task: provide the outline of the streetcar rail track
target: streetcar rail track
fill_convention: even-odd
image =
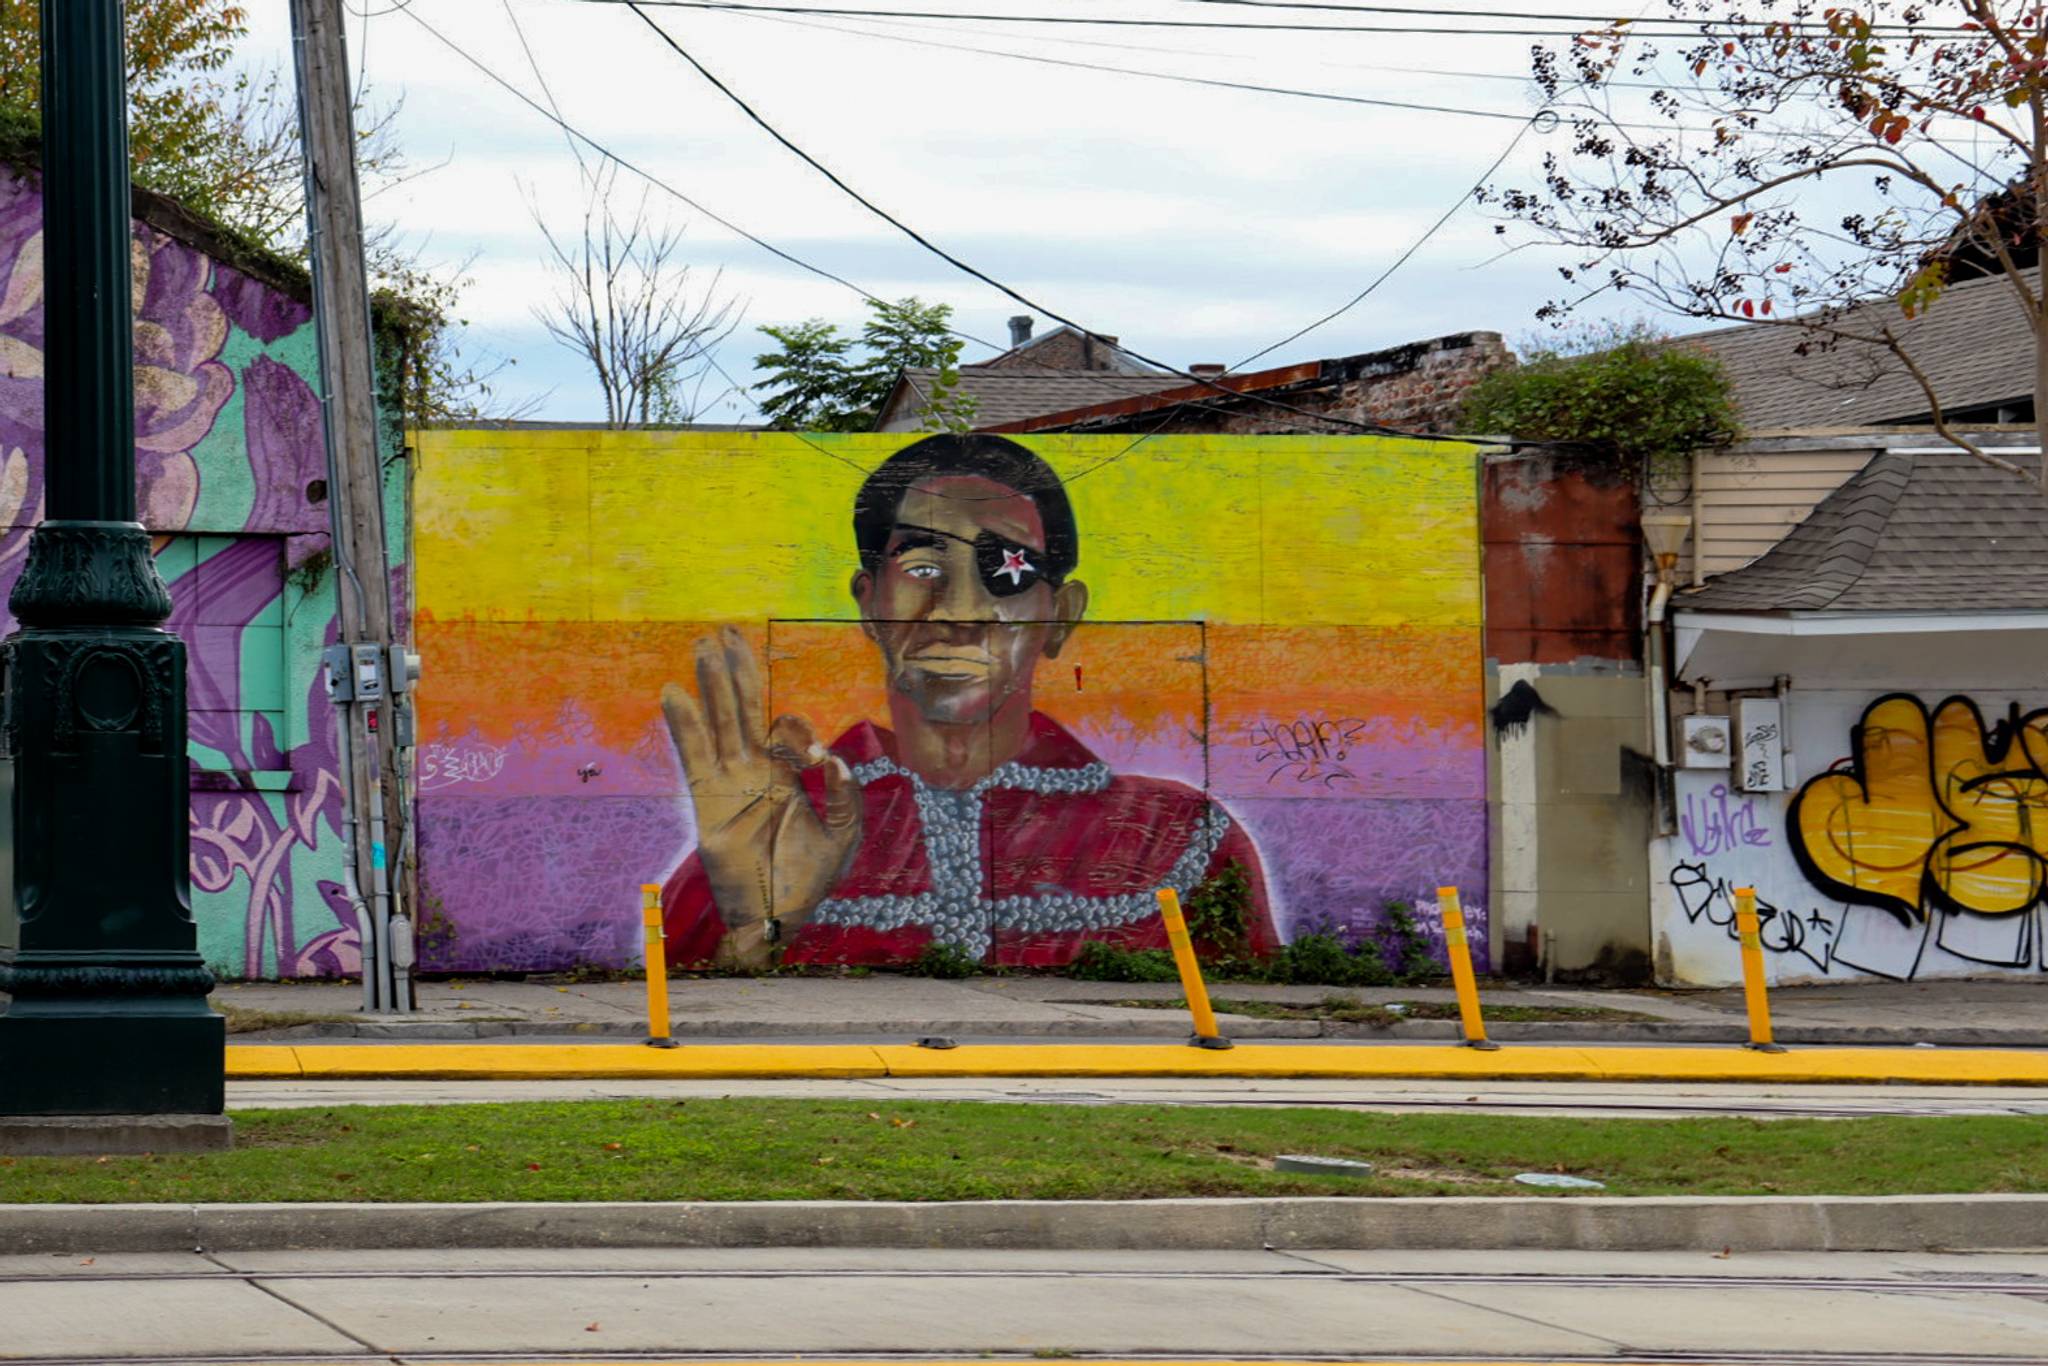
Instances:
[[[1805,1274],[1693,1274],[1403,1271],[1361,1271],[1308,1264],[1263,1270],[1155,1269],[1056,1269],[794,1268],[692,1267],[534,1268],[232,1268],[82,1272],[74,1268],[0,1275],[0,1285],[107,1282],[291,1281],[660,1280],[842,1280],[918,1278],[924,1280],[1021,1280],[1250,1281],[1282,1279],[1377,1285],[1533,1285],[1554,1288],[1606,1288],[1652,1290],[1726,1290],[1757,1289],[1935,1295],[1988,1294],[2048,1299],[2048,1276],[2023,1273],[1995,1276],[1904,1271],[1892,1276],[1833,1277]],[[1312,1260],[1313,1252],[1289,1254]]]
[[[1253,1363],[1325,1363],[1329,1366],[1395,1366],[1408,1361],[1420,1366],[1450,1366],[1462,1362],[1540,1366],[1612,1366],[1616,1363],[1647,1363],[1653,1366],[2048,1366],[2048,1356],[1910,1352],[1752,1351],[1694,1351],[1626,1350],[1609,1354],[1381,1354],[1370,1357],[1296,1352],[1265,1354],[1234,1352],[1226,1356],[1208,1354],[1073,1351],[1061,1357],[1084,1363],[1171,1362],[1178,1366],[1247,1366]],[[721,1352],[630,1349],[569,1352],[296,1352],[273,1355],[228,1354],[126,1355],[99,1353],[50,1356],[6,1356],[7,1366],[79,1366],[83,1363],[116,1362],[123,1366],[290,1366],[294,1363],[351,1366],[361,1363],[390,1363],[396,1366],[591,1366],[601,1363],[662,1363],[667,1366],[749,1366],[753,1363],[787,1363],[800,1355],[786,1352]],[[885,1351],[801,1353],[808,1366],[897,1363],[915,1366],[962,1363],[961,1352]],[[978,1352],[970,1354],[975,1363],[1030,1363],[1042,1359],[1033,1352]]]

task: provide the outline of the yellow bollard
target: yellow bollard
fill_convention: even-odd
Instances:
[[[1471,961],[1465,921],[1456,887],[1439,887],[1438,892],[1438,908],[1445,934],[1447,953],[1458,1001],[1464,1045],[1480,1051],[1498,1051],[1499,1045],[1487,1039]]]
[[[1231,1049],[1231,1041],[1221,1036],[1206,990],[1190,935],[1185,923],[1176,892],[1170,888],[1160,888],[1156,894],[1172,950],[1193,1019],[1194,1033],[1190,1039],[1191,1045],[1209,1049]]]
[[[1750,1037],[1747,1048],[1768,1053],[1781,1053],[1787,1051],[1773,1041],[1754,888],[1743,887],[1734,889],[1736,924],[1739,942]]]
[[[663,915],[659,884],[643,884],[643,918],[648,1007],[650,1033],[645,1044],[658,1048],[674,1048],[680,1045],[670,1034],[670,1018]]]

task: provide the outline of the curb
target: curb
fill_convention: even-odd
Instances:
[[[1645,1251],[1730,1248],[1746,1252],[1978,1252],[2048,1248],[2048,1195],[1922,1196],[1859,1197],[1503,1197],[1195,1199],[1112,1201],[611,1203],[76,1205],[0,1205],[0,1254],[483,1248],[647,1248],[836,1247],[1025,1250],[1211,1250],[1322,1249]]]
[[[1228,1077],[1337,1079],[1450,1078],[1471,1080],[1648,1081],[2048,1086],[2048,1051],[1848,1048],[1766,1054],[1735,1047],[1514,1047],[1488,1053],[1447,1045],[1244,1044],[1223,1052],[1170,1044],[971,1044],[938,1051],[911,1045],[799,1044],[706,1044],[663,1050],[623,1044],[448,1044],[235,1045],[225,1049],[228,1079],[387,1080],[684,1078],[688,1079],[1021,1076],[1056,1077]]]
[[[1161,1012],[1161,1020],[1081,1020],[765,1021],[754,1019],[673,1020],[670,1031],[677,1038],[783,1039],[942,1035],[974,1039],[1063,1038],[1115,1041],[1185,1037],[1189,1025],[1181,1014]],[[270,1042],[321,1039],[452,1041],[504,1038],[642,1040],[648,1031],[642,1021],[442,1020],[367,1019],[318,1022],[250,1032],[242,1037]],[[1602,1044],[1668,1043],[1738,1045],[1747,1040],[1746,1024],[1735,1020],[1610,1023],[1594,1022],[1487,1022],[1488,1037],[1500,1042]],[[1778,1043],[1803,1046],[1847,1045],[2048,1048],[2048,1030],[1934,1026],[1924,1029],[1889,1026],[1779,1024],[1773,1027]],[[1343,1039],[1399,1042],[1453,1042],[1461,1037],[1456,1021],[1403,1021],[1383,1029],[1332,1021],[1268,1019],[1219,1015],[1225,1033],[1233,1039]]]

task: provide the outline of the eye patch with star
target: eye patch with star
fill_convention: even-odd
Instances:
[[[973,541],[978,573],[986,590],[995,597],[1010,597],[1026,591],[1046,578],[1042,566],[1045,557],[1042,551],[1001,537],[990,531],[983,531]]]

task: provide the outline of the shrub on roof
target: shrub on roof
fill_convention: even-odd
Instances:
[[[1576,443],[1603,449],[1656,471],[1682,464],[1694,449],[1733,441],[1739,430],[1729,382],[1717,359],[1636,324],[1613,328],[1560,345],[1531,350],[1522,365],[1488,374],[1468,391],[1460,421],[1466,431],[1505,434],[1519,439]]]

